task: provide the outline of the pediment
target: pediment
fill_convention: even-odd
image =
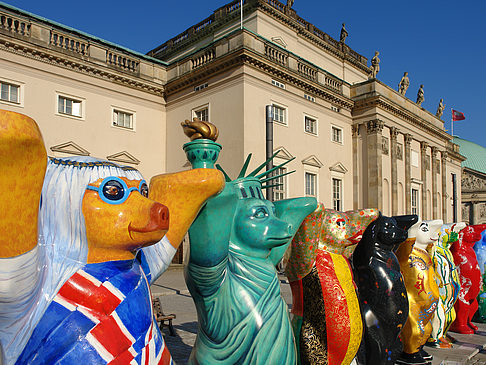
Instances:
[[[274,149],[274,153],[278,152],[275,158],[281,158],[279,159],[289,160],[295,157],[285,148],[286,147],[281,146]]]
[[[344,174],[348,172],[348,169],[340,162],[337,163],[329,167],[329,170],[335,172]]]
[[[284,41],[282,37],[278,36],[277,37],[273,37],[271,38],[272,42],[273,42],[283,47],[284,48],[288,47],[287,46],[286,42]]]
[[[122,163],[126,163],[138,165],[141,162],[127,151],[123,151],[111,155],[106,157],[108,159],[106,160]]]
[[[322,162],[314,155],[312,155],[302,160],[302,162],[303,164],[312,166],[320,168],[323,166]]]
[[[70,155],[89,156],[90,152],[80,146],[72,141],[71,141],[64,143],[50,147],[50,150],[54,152],[58,152]]]

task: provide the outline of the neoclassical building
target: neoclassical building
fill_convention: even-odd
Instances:
[[[464,159],[444,128],[444,121],[408,98],[415,95],[416,89],[403,94],[380,81],[380,73],[373,79],[367,58],[300,17],[293,9],[276,0],[245,0],[243,9],[244,21],[240,23],[240,0],[222,6],[200,22],[158,46],[145,55],[6,5],[0,5],[0,57],[1,107],[29,115],[39,123],[50,155],[90,155],[137,166],[148,179],[155,174],[189,168],[180,146],[187,141],[179,122],[196,117],[213,122],[220,130],[220,142],[223,146],[219,162],[234,178],[248,154],[252,152],[254,167],[264,161],[269,151],[277,153],[274,164],[294,159],[279,172],[296,172],[280,179],[281,186],[273,189],[273,199],[307,195],[316,197],[328,207],[343,210],[375,206],[388,215],[416,213],[426,219],[441,218],[448,222],[461,219],[461,163]],[[266,121],[271,121],[273,136],[267,134]]]
[[[460,146],[461,154],[467,158],[462,164],[461,188],[462,190],[462,219],[470,224],[486,224],[486,148],[456,136],[453,141]]]

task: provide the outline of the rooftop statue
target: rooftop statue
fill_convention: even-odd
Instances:
[[[430,321],[437,306],[439,294],[439,289],[435,281],[435,272],[428,249],[434,246],[439,238],[440,229],[443,224],[442,220],[424,221],[420,220],[409,229],[407,241],[399,247],[396,253],[405,283],[409,304],[408,319],[403,328],[401,335],[403,343],[403,351],[396,364],[424,364],[433,358],[424,351],[423,347],[430,335],[432,328]]]
[[[259,174],[266,162],[246,176],[246,172],[250,161],[250,154],[236,180],[231,180],[225,172],[226,186],[221,193],[208,201],[190,228],[190,256],[185,272],[186,283],[195,303],[198,316],[198,334],[189,360],[189,364],[296,364],[296,349],[286,303],[281,296],[280,285],[275,267],[280,260],[303,219],[317,207],[315,198],[300,198],[283,200],[272,203],[264,198],[262,189],[280,176],[270,176],[279,166]],[[216,142],[199,139],[188,143],[184,147],[190,162],[195,160],[191,155],[206,156],[207,169],[212,169],[215,160],[209,147]]]
[[[407,319],[409,308],[406,289],[400,269],[399,263],[394,253],[395,249],[408,238],[408,230],[419,218],[415,215],[388,217],[381,215],[374,221],[366,229],[352,256],[352,263],[354,278],[357,286],[361,312],[364,324],[364,356],[358,352],[358,364],[369,364],[394,365],[396,360],[402,351],[402,344],[399,335]]]
[[[432,331],[430,337],[427,342],[427,346],[436,347],[448,348],[452,346],[446,335],[449,328],[456,316],[454,305],[457,299],[460,287],[460,283],[458,274],[450,248],[451,245],[459,239],[458,233],[467,225],[462,223],[444,224],[441,228],[439,239],[435,248],[432,254],[432,260],[439,289],[439,299],[436,311],[431,321],[432,327]]]
[[[478,241],[482,239],[481,232],[486,230],[486,224],[480,225],[471,225],[466,227],[459,232],[459,240],[451,246],[451,251],[453,255],[455,264],[457,265],[460,279],[460,291],[455,305],[456,319],[452,324],[450,328],[451,331],[466,334],[474,334],[479,328],[472,323],[472,319],[478,308],[477,298],[481,285],[481,274],[476,255],[473,248],[474,244]]]
[[[345,43],[347,36],[348,38],[348,33],[345,27],[345,23],[342,23],[342,26],[340,34],[340,41],[341,43]]]
[[[376,51],[374,56],[371,60],[371,72],[369,78],[371,79],[376,78],[377,75],[380,70],[380,60],[378,56],[380,52]]]
[[[404,74],[399,83],[398,88],[398,92],[401,94],[405,96],[407,90],[410,84],[409,78],[408,77],[408,72],[404,72]]]
[[[439,118],[441,118],[443,114],[445,108],[445,104],[443,103],[443,99],[441,98],[438,105],[436,113],[436,116]]]
[[[424,101],[424,94],[423,85],[420,85],[420,87],[418,91],[417,96],[416,104],[418,104],[418,106],[422,106],[421,105]]]
[[[4,355],[3,364],[52,364],[56,362],[102,364],[113,362],[142,364],[146,361],[169,365],[173,361],[154,320],[149,286],[168,266],[187,229],[205,200],[219,191],[223,184],[222,175],[216,171],[197,170],[163,176],[149,189],[139,172],[132,168],[88,157],[46,158],[45,148],[38,127],[33,120],[20,114],[0,110],[0,157],[2,184],[13,188],[0,191],[0,203],[10,209],[1,211],[0,230],[5,243],[0,246],[0,280],[7,284],[0,293],[0,342]],[[174,211],[169,228],[169,208]]]
[[[482,278],[482,287],[479,294],[477,298],[479,307],[474,318],[476,322],[486,323],[486,267],[485,269],[486,261],[486,230],[482,232],[482,239],[474,244],[474,250],[476,254]]]
[[[315,211],[306,218],[299,229],[292,242],[290,258],[286,268],[286,274],[289,279],[293,295],[292,322],[301,364],[327,364],[334,365],[341,364],[350,364],[357,352],[361,342],[363,327],[358,300],[348,259],[353,252],[367,226],[378,217],[379,213],[376,209],[368,209],[344,212],[326,209],[321,202]]]

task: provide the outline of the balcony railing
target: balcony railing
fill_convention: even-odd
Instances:
[[[216,55],[215,50],[213,47],[212,49],[206,50],[204,52],[196,54],[192,59],[192,69],[194,69],[208,63],[214,59]]]

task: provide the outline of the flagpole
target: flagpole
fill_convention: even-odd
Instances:
[[[243,29],[243,0],[240,0],[240,29]]]
[[[452,137],[454,137],[453,128],[453,110],[451,107],[451,131]]]

